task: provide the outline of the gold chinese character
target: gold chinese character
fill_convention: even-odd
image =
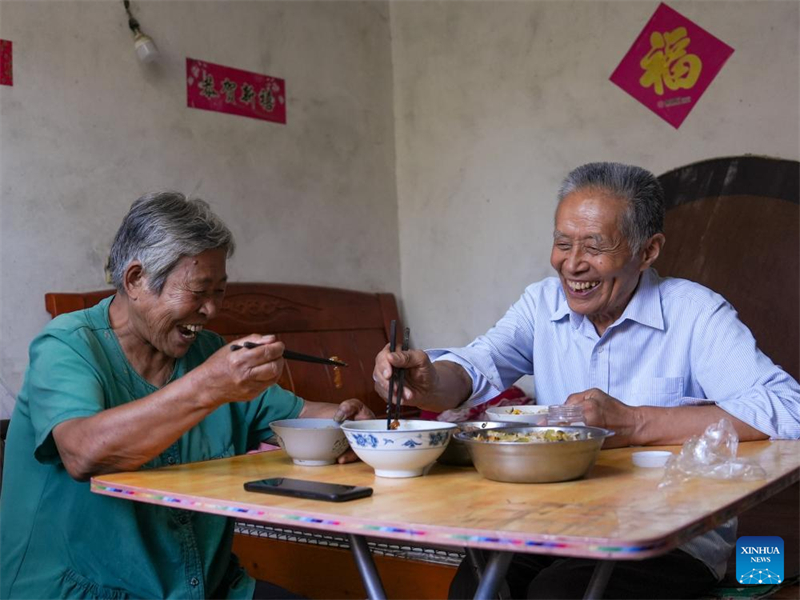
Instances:
[[[673,91],[680,89],[690,89],[697,83],[702,67],[702,61],[697,55],[687,54],[686,49],[691,41],[684,27],[679,27],[670,32],[653,32],[650,37],[651,48],[647,55],[640,61],[640,65],[645,71],[638,82],[645,88],[653,86],[655,93],[660,96],[664,94],[664,86]]]

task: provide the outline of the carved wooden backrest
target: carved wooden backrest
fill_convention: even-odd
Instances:
[[[665,189],[667,204],[665,227],[667,242],[661,255],[654,265],[660,274],[686,278],[703,284],[724,296],[737,310],[741,319],[752,331],[760,348],[796,379],[800,378],[800,346],[797,339],[800,326],[800,224],[798,208],[798,188],[800,180],[800,162],[751,156],[704,160],[669,172],[659,178]]]
[[[378,414],[385,412],[385,403],[374,390],[372,376],[375,356],[388,341],[390,320],[399,318],[394,295],[384,293],[371,293],[306,285],[238,282],[228,284],[221,313],[207,325],[229,341],[253,333],[274,333],[292,350],[322,357],[338,356],[350,366],[341,369],[341,388],[335,387],[333,367],[287,360],[280,384],[309,400],[336,402],[352,397],[360,398]],[[46,308],[52,316],[90,307],[111,294],[113,290],[76,293],[49,293],[45,295]]]

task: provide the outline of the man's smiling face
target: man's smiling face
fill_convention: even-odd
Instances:
[[[626,200],[609,195],[606,191],[593,188],[581,188],[563,198],[557,209],[553,245],[551,253],[551,264],[559,276],[571,310],[588,317],[594,324],[600,335],[621,316],[638,284],[640,273],[646,266],[640,256],[634,256],[626,239],[621,230],[622,217],[628,205]]]

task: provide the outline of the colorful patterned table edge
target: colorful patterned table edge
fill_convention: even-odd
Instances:
[[[214,500],[200,500],[196,498],[177,494],[169,495],[123,486],[110,486],[92,481],[91,491],[99,494],[141,502],[241,519],[278,524],[291,523],[295,525],[339,533],[407,540],[423,543],[460,547],[466,546],[494,550],[539,553],[590,558],[633,560],[660,555],[675,546],[670,537],[653,541],[629,544],[590,540],[583,538],[579,541],[549,539],[544,536],[518,537],[465,534],[443,527],[430,529],[385,525],[354,519],[322,518],[299,511],[241,503],[225,503]]]

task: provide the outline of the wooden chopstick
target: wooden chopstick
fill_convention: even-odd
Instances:
[[[283,359],[305,362],[330,365],[342,367],[348,367],[347,363],[341,361],[308,355],[285,349],[283,353]],[[234,344],[230,346],[231,351],[236,351],[243,348],[250,349],[264,345],[262,343],[244,342],[242,345]]]

